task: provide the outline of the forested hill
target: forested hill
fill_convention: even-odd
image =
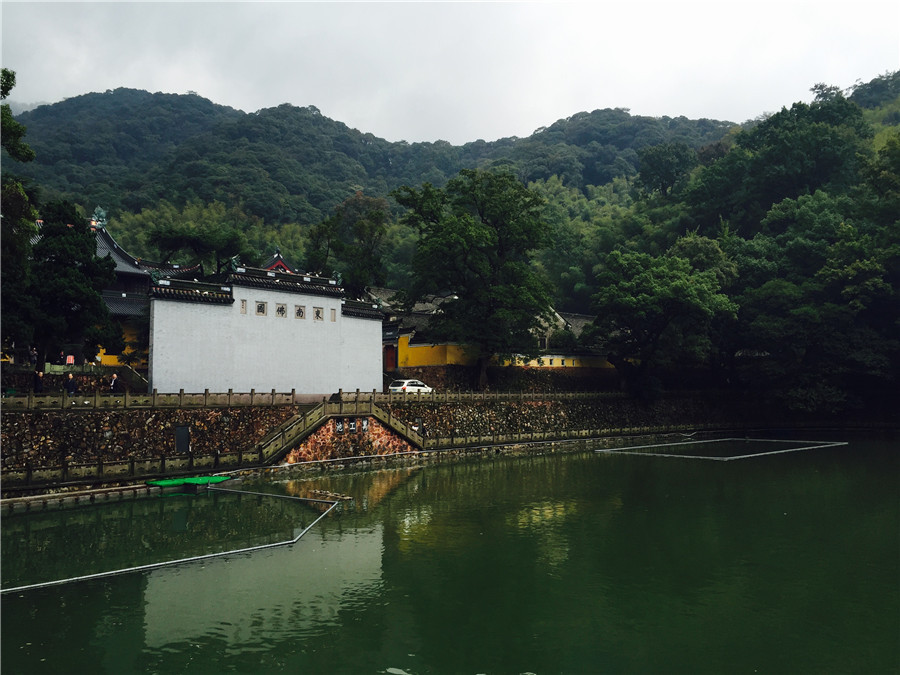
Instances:
[[[200,265],[213,277],[233,258],[254,266],[277,249],[307,273],[339,275],[349,296],[362,298],[371,287],[399,289],[408,303],[451,290],[428,326],[431,339],[474,345],[486,355],[538,354],[534,336],[549,308],[592,317],[585,331],[558,330],[550,334],[547,350],[606,354],[635,394],[653,397],[668,372],[684,387],[689,371],[704,381],[746,388],[796,409],[838,412],[895,399],[900,385],[900,70],[845,91],[825,83],[813,86],[813,102],[793,102],[741,128],[721,121],[634,117],[622,109],[575,114],[523,139],[450,143],[391,143],[324,117],[314,108],[285,105],[248,115],[198,98],[123,90],[87,95],[19,115],[37,159],[21,140],[22,128],[5,113],[3,141],[2,332],[6,344],[44,340],[43,351],[54,354],[62,343],[83,343],[89,359],[106,337],[121,334],[84,308],[106,283],[88,228],[73,204],[89,215],[99,205],[109,213],[109,229],[127,252],[151,259]],[[42,193],[33,201],[15,174],[29,175]],[[34,219],[43,218],[42,238],[32,245]]]
[[[122,88],[101,93],[86,94],[19,114],[16,119],[27,127],[27,141],[36,152],[36,160],[12,169],[41,187],[41,202],[63,197],[88,208],[101,204],[115,217],[119,211],[137,212],[164,200],[180,204],[192,199],[241,206],[243,211],[272,225],[283,223],[313,224],[328,216],[334,207],[359,190],[370,196],[386,196],[394,187],[431,182],[439,187],[462,169],[508,164],[526,181],[559,176],[566,186],[581,188],[636,174],[640,147],[679,140],[696,149],[719,141],[734,125],[729,122],[634,116],[622,108],[582,112],[540,129],[528,138],[507,138],[491,141],[477,140],[458,147],[443,141],[432,143],[389,142],[325,117],[314,107],[283,105],[250,114],[215,104],[199,96],[155,93]]]

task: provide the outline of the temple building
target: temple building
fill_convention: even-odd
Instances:
[[[132,360],[134,367],[147,370],[148,388],[163,392],[204,392],[294,391],[315,401],[340,390],[382,391],[383,381],[381,366],[382,314],[377,304],[346,300],[338,280],[302,274],[286,261],[279,250],[260,269],[233,264],[225,274],[205,278],[199,265],[189,267],[141,260],[126,253],[106,229],[102,218],[95,217],[91,224],[96,237],[98,257],[111,257],[115,263],[116,282],[102,294],[112,316],[122,325],[125,341],[136,346],[137,359],[101,350],[98,360],[105,365],[121,365]]]
[[[150,287],[150,387],[167,392],[237,391],[292,391],[316,400],[339,391],[381,391],[383,386],[381,364],[382,313],[376,304],[345,300],[343,290],[334,279],[236,266],[216,283],[202,283],[171,278],[158,280]]]
[[[128,364],[138,368],[146,368],[148,364],[145,351],[148,340],[149,311],[150,305],[149,292],[152,278],[163,278],[186,274],[193,275],[198,273],[199,265],[189,266],[152,262],[133,257],[122,249],[105,227],[103,221],[95,218],[90,223],[96,239],[96,256],[109,257],[115,262],[116,283],[102,291],[102,297],[113,319],[121,325],[126,349],[125,354],[133,353],[135,358],[123,358],[122,353],[109,351],[103,347],[98,355],[100,365],[115,366]]]

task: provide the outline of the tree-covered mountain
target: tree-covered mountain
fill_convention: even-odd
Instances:
[[[552,335],[550,348],[591,347],[609,356],[636,392],[652,393],[664,372],[699,372],[719,383],[754,389],[798,409],[838,411],[861,407],[898,391],[900,368],[900,71],[845,90],[817,83],[812,103],[795,102],[743,126],[707,120],[636,117],[621,109],[575,114],[527,137],[467,143],[390,143],[322,116],[318,110],[285,105],[247,115],[192,96],[168,96],[123,90],[85,96],[20,115],[36,159],[16,164],[4,153],[4,243],[13,242],[11,212],[26,234],[30,208],[64,196],[90,213],[97,204],[109,210],[111,231],[129,252],[149,258],[202,263],[213,271],[234,254],[251,264],[280,246],[287,258],[306,270],[342,274],[353,289],[382,284],[404,291],[409,302],[422,293],[449,292],[459,303],[457,316],[474,316],[494,301],[498,285],[547,298],[557,310],[594,316],[591,329],[582,335]],[[491,216],[501,204],[541,207],[523,245],[508,249],[503,239],[514,220]],[[485,293],[473,282],[500,269],[492,255],[512,250],[511,274],[496,276]],[[500,306],[510,325],[534,313],[524,301]],[[510,178],[528,192],[492,191],[491,185],[510,185]],[[462,199],[458,188],[463,177],[477,199]],[[29,202],[30,186],[41,188],[40,198]],[[4,285],[8,261],[18,259],[4,250]],[[32,181],[11,181],[13,171]],[[4,286],[4,327],[9,307]]]
[[[431,143],[389,142],[321,115],[315,107],[278,106],[250,114],[214,104],[196,95],[161,94],[122,88],[101,93],[86,94],[22,113],[16,119],[27,128],[28,139],[37,154],[34,162],[18,171],[41,187],[44,199],[67,198],[90,209],[99,204],[114,218],[122,211],[138,212],[163,200],[179,205],[195,199],[235,206],[273,226],[285,223],[313,224],[328,216],[334,207],[357,191],[380,198],[399,186],[429,182],[440,186],[462,169],[502,165],[510,167],[525,182],[559,175],[567,186],[603,185],[618,176],[632,176],[638,171],[638,151],[645,146],[678,140],[696,149],[720,140],[734,125],[728,122],[633,116],[622,108],[579,113],[538,130],[528,138],[505,138],[490,142],[479,140],[458,147],[442,141]]]

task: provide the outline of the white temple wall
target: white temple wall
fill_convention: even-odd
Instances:
[[[340,297],[326,297],[233,286],[234,304],[206,304],[155,298],[151,300],[151,339],[150,386],[161,392],[201,392],[207,389],[214,392],[285,391],[295,390],[299,394],[326,396],[341,389],[369,391],[382,389],[381,356],[381,321],[342,316]]]

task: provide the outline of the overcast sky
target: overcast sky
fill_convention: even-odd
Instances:
[[[629,0],[576,2],[66,2],[10,2],[2,1],[2,66],[17,72],[17,85],[9,100],[22,103],[46,102],[121,87],[172,93],[196,92],[214,102],[250,112],[284,103],[317,107],[324,115],[388,140],[464,142],[525,135],[578,112],[611,107],[627,108],[636,115],[708,118],[741,122],[811,98],[810,87],[820,82],[844,88],[900,68],[900,1],[884,0],[805,2],[778,0],[694,2]]]

